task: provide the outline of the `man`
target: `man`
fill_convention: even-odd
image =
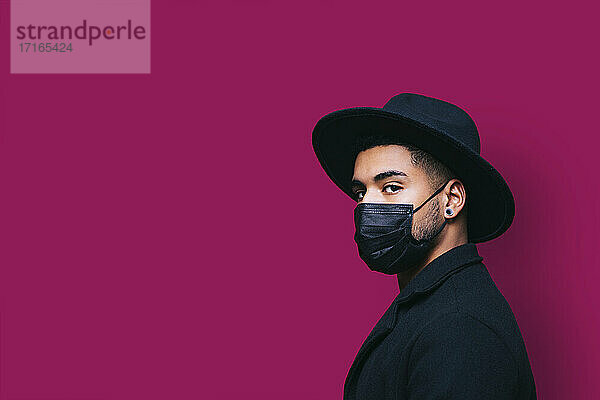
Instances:
[[[348,372],[344,386],[344,400],[523,399],[536,399],[536,389],[524,342],[511,308],[489,275],[475,244],[496,238],[508,229],[514,217],[514,199],[508,186],[498,171],[480,156],[480,143],[476,125],[467,113],[455,105],[434,98],[403,92],[391,98],[382,108],[358,107],[335,111],[320,119],[313,130],[313,147],[320,164],[336,185],[358,203],[354,211],[355,235],[359,255],[371,270],[397,276],[400,292],[367,337]]]

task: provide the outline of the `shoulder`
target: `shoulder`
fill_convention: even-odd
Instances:
[[[416,336],[410,349],[409,364],[417,363],[424,358],[431,357],[445,357],[447,362],[461,364],[466,367],[469,362],[474,366],[493,366],[505,370],[517,370],[517,363],[510,348],[495,330],[475,316],[463,311],[450,311],[439,314],[420,329]]]
[[[502,346],[504,350],[508,351],[510,350],[496,330],[491,326],[475,315],[464,310],[455,308],[441,312],[436,315],[421,328],[416,337],[415,344],[426,342],[439,341],[446,343],[452,342],[459,344],[468,340],[473,339],[477,340],[476,344],[484,339],[495,343]]]
[[[518,370],[516,360],[502,338],[495,330],[471,314],[459,310],[438,314],[424,326],[416,336],[411,346],[408,360],[410,375],[409,383],[413,388],[428,384],[434,376],[440,384],[440,390],[461,393],[472,391],[480,394],[504,391],[508,397],[512,393],[518,380]],[[480,382],[482,387],[473,387],[474,382]]]

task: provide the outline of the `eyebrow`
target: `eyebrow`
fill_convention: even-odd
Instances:
[[[378,182],[384,179],[394,176],[403,176],[407,177],[408,175],[402,171],[393,170],[390,170],[379,173],[373,178],[375,182]],[[354,179],[351,183],[352,186],[364,186],[364,185],[360,180]]]
[[[389,170],[378,174],[374,177],[374,181],[377,182],[392,176],[407,176],[407,174],[401,171],[391,170]]]

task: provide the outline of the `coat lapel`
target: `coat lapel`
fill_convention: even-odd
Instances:
[[[348,372],[344,386],[344,400],[355,400],[356,394],[356,388],[361,368],[371,352],[381,341],[385,339],[393,329],[395,324],[396,311],[397,307],[397,301],[394,301],[387,310],[364,341],[355,358]]]
[[[372,350],[390,333],[392,329],[386,327],[381,329],[375,330],[369,335],[361,347],[350,368],[344,386],[344,393],[343,400],[355,400],[357,381],[362,365]]]

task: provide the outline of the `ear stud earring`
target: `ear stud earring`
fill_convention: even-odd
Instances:
[[[451,216],[452,214],[453,216],[453,210],[451,208],[447,208],[445,211],[447,215]]]

